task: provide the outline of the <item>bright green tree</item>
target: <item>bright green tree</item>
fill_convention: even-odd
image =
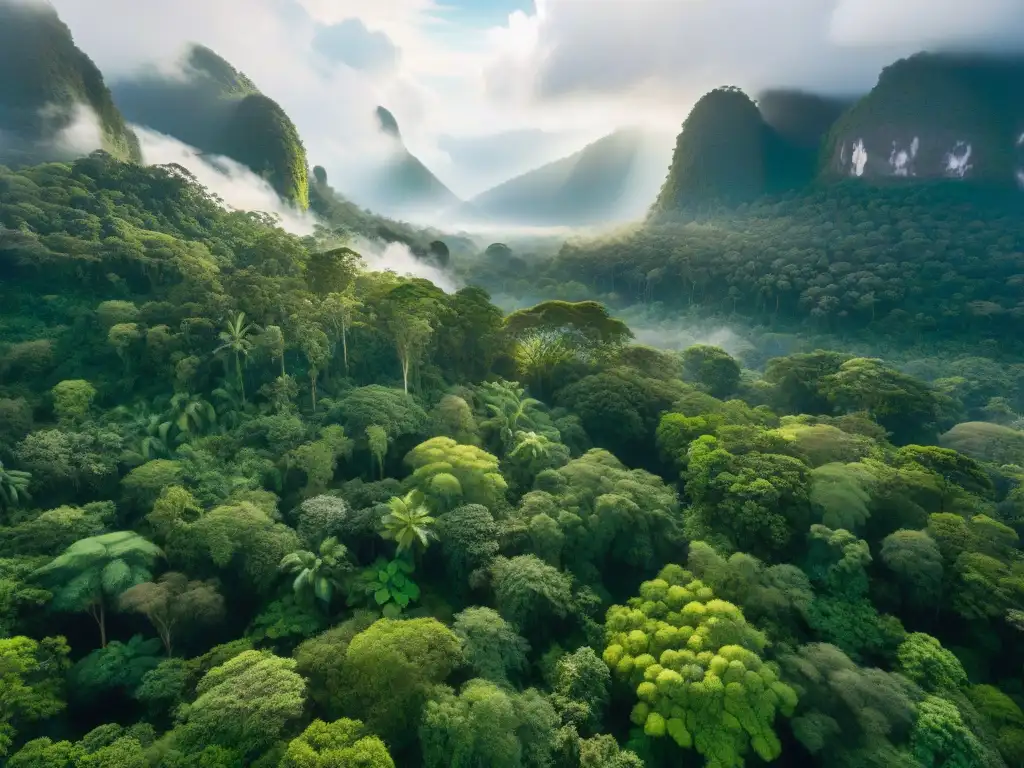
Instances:
[[[70,666],[67,658],[70,649],[64,637],[53,637],[38,641],[22,636],[0,639],[0,757],[6,757],[17,735],[26,725],[52,716],[64,709],[64,674]]]
[[[301,734],[289,743],[281,763],[281,768],[394,768],[395,764],[381,739],[368,732],[360,721],[343,718],[330,723],[316,719]]]
[[[450,502],[451,495],[436,481],[439,476],[448,475],[455,479],[458,492],[452,491],[465,504],[481,504],[493,509],[503,499],[507,484],[498,469],[498,458],[476,446],[459,444],[449,437],[434,437],[413,448],[405,458],[405,462],[414,469],[412,483],[427,495],[439,496]],[[450,480],[444,480],[444,487],[450,484]]]
[[[911,633],[899,647],[897,655],[899,671],[929,692],[939,694],[953,692],[967,684],[967,675],[961,663],[953,653],[942,646],[939,640],[925,633]]]
[[[183,722],[175,731],[176,740],[190,752],[198,752],[208,745],[231,749],[254,759],[284,735],[287,728],[301,716],[305,701],[305,680],[295,672],[296,662],[265,651],[250,650],[241,653],[206,673],[196,687],[198,696],[183,714]]]
[[[608,643],[603,657],[616,676],[635,687],[638,700],[631,717],[650,739],[668,736],[683,749],[695,748],[710,764],[724,768],[741,768],[749,748],[766,762],[779,757],[782,746],[772,727],[777,712],[791,716],[798,700],[793,690],[780,680],[778,666],[761,658],[766,642],[765,636],[747,623],[737,606],[715,598],[712,590],[678,566],[666,566],[655,580],[642,583],[639,597],[632,598],[628,605],[609,608],[606,624]]]

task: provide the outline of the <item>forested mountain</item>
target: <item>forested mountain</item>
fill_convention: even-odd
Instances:
[[[302,208],[308,207],[307,157],[299,133],[289,117],[275,101],[260,92],[251,80],[210,49],[200,45],[192,45],[184,56],[181,77],[168,77],[155,72],[132,79],[115,81],[112,85],[115,100],[130,121],[171,136],[204,152],[229,157],[267,179],[281,196]]]
[[[468,218],[496,222],[539,225],[582,225],[632,220],[640,217],[653,200],[665,170],[662,153],[656,143],[660,138],[638,129],[618,131],[588,145],[577,152],[505,182],[471,199],[463,209]]]
[[[771,327],[901,338],[907,344],[935,335],[946,339],[986,337],[1016,347],[1024,336],[1024,223],[1016,190],[982,190],[966,184],[941,182],[876,188],[850,180],[780,197],[768,197],[738,209],[724,203],[668,221],[630,228],[606,237],[567,243],[554,260],[536,262],[535,271],[519,269],[512,283],[491,265],[482,265],[471,276],[491,288],[518,291],[528,296],[554,295],[567,286],[620,306],[638,302],[680,312],[695,306]]]
[[[826,176],[859,176],[870,178],[966,179],[1009,186],[1017,184],[1019,173],[1024,170],[1017,148],[1024,133],[1024,59],[923,53],[896,62],[882,71],[876,87],[838,121],[828,136],[823,155]]]
[[[653,215],[671,215],[678,211],[719,203],[738,204],[756,199],[768,190],[766,162],[768,146],[766,125],[754,102],[738,88],[724,87],[710,92],[697,102],[687,118],[678,137],[668,175],[651,211]]]
[[[89,57],[76,47],[70,31],[49,5],[12,0],[0,0],[0,72],[5,73],[0,79],[0,161],[8,164],[37,162],[58,157],[72,157],[101,147],[118,157],[139,161],[139,142],[114,104],[102,75]]]

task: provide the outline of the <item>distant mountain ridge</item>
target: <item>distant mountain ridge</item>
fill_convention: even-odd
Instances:
[[[0,79],[0,161],[10,163],[30,163],[58,159],[65,132],[74,129],[76,121],[83,120],[82,107],[90,109],[98,123],[100,147],[120,159],[141,161],[138,140],[115,105],[101,73],[91,59],[75,45],[70,31],[50,5],[0,0],[0,72],[13,74]]]
[[[306,153],[297,129],[283,109],[273,100],[262,93],[250,79],[209,48],[194,43],[187,51],[182,63],[182,78],[174,78],[151,72],[130,80],[117,81],[111,86],[115,99],[130,121],[171,136],[204,152],[226,156],[246,166],[269,181],[281,196],[302,208],[309,205]]]
[[[371,170],[368,181],[347,192],[363,206],[387,215],[420,217],[451,209],[461,203],[460,199],[421,161],[407,149],[402,137],[398,122],[392,113],[383,106],[378,106],[375,111],[381,136],[390,144],[382,162]]]
[[[629,128],[605,136],[564,158],[548,163],[496,186],[474,197],[459,212],[468,220],[535,225],[584,225],[631,219],[641,215],[653,197],[664,174],[665,163],[657,147],[657,139],[641,129]]]

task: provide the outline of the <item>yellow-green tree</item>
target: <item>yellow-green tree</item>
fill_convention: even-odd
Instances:
[[[742,768],[749,748],[767,762],[781,755],[781,744],[772,727],[777,712],[790,717],[798,700],[794,690],[780,680],[778,666],[762,659],[766,636],[747,623],[739,607],[715,598],[713,591],[678,565],[668,565],[654,580],[642,583],[639,596],[609,609],[606,620],[607,643],[603,657],[616,677],[634,686],[639,700],[632,710],[632,720],[649,738],[671,737],[682,749],[694,748],[707,759],[707,768]]]

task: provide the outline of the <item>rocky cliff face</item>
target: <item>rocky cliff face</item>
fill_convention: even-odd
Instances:
[[[883,70],[876,87],[838,120],[827,138],[822,157],[822,173],[828,177],[852,176],[868,179],[965,179],[997,184],[1024,183],[1024,60],[925,54],[920,54],[900,61]]]

